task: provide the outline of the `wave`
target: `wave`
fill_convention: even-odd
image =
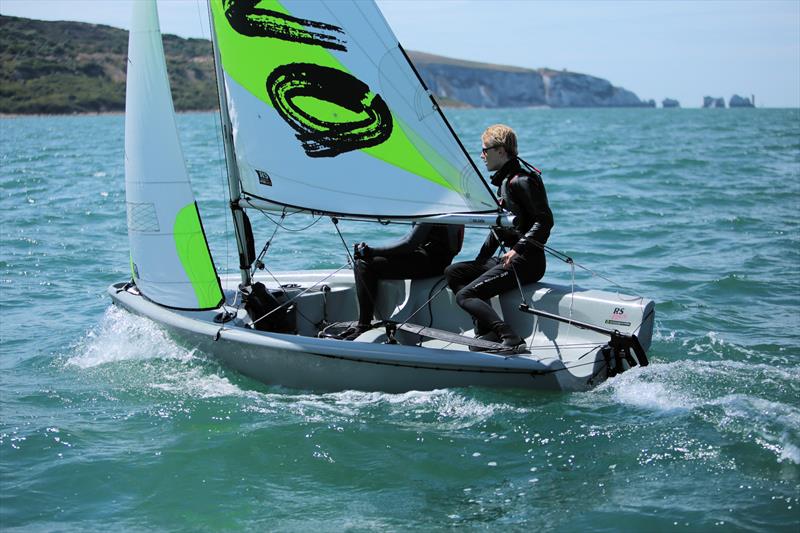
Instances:
[[[594,403],[598,398],[614,404],[630,407],[666,417],[695,417],[712,426],[719,433],[731,435],[741,442],[753,443],[775,455],[777,461],[800,464],[800,411],[795,402],[800,387],[800,368],[732,361],[682,361],[669,363],[656,364],[626,372],[603,383],[588,395]]]
[[[284,391],[277,393],[260,393],[257,402],[245,406],[243,410],[265,414],[281,414],[312,423],[326,423],[347,422],[361,418],[373,419],[394,427],[415,430],[450,431],[468,428],[482,424],[495,417],[511,414],[525,414],[530,412],[529,408],[508,403],[492,401],[476,395],[473,391],[466,392],[456,389],[441,389],[430,391],[412,391],[398,394],[378,392],[347,391],[319,394]]]

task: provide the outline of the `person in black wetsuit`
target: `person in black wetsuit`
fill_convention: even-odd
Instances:
[[[482,136],[482,157],[489,171],[494,171],[490,181],[497,187],[501,206],[515,215],[512,228],[492,228],[475,260],[453,264],[445,270],[449,287],[456,295],[456,302],[474,317],[476,336],[486,340],[499,341],[511,350],[524,343],[508,324],[503,322],[488,302],[488,299],[516,287],[518,278],[521,284],[536,282],[543,277],[546,267],[544,247],[554,223],[543,182],[539,170],[523,167],[518,158],[516,135],[510,127],[498,124],[488,127]],[[492,256],[501,244],[510,248],[503,256],[497,258]]]
[[[357,248],[354,270],[357,296],[359,304],[359,320],[357,325],[346,330],[340,337],[351,341],[370,328],[373,317],[378,279],[419,279],[443,274],[445,268],[459,252],[463,243],[464,225],[446,225],[419,223],[400,241],[385,247],[371,247],[362,242]]]

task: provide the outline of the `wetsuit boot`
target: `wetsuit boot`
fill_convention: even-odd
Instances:
[[[473,319],[475,335],[476,339],[484,340],[494,342],[500,342],[500,338],[496,332],[493,329],[485,327],[482,322],[478,321],[477,319]],[[469,351],[483,351],[486,349],[475,346],[469,346]]]
[[[500,343],[510,351],[514,351],[524,346],[525,342],[522,338],[517,335],[509,325],[501,321],[499,321],[492,324],[492,330],[500,339]]]

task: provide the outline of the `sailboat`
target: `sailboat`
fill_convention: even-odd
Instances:
[[[114,304],[158,323],[174,338],[265,384],[319,391],[358,390],[396,392],[470,386],[574,391],[587,389],[636,365],[646,366],[654,319],[654,302],[645,297],[539,282],[493,298],[491,304],[526,342],[522,353],[502,353],[496,343],[476,338],[471,318],[459,308],[442,277],[412,280],[381,280],[377,297],[374,327],[353,340],[341,340],[334,334],[356,319],[358,311],[350,253],[345,245],[341,269],[264,273],[263,256],[257,255],[249,214],[260,211],[282,216],[301,212],[328,219],[404,224],[426,222],[488,228],[511,222],[374,3],[348,0],[210,0],[208,6],[217,78],[230,204],[241,272],[219,275],[210,251],[181,148],[169,85],[155,0],[135,2],[129,45],[125,130],[125,172],[131,279],[110,285],[108,292]],[[250,305],[259,284],[272,304],[268,310]]]

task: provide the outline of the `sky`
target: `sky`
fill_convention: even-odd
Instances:
[[[682,107],[700,107],[704,96],[723,97],[727,102],[733,94],[755,97],[758,107],[800,107],[800,0],[668,0],[591,0],[540,1],[536,0],[378,0],[378,5],[404,48],[464,59],[533,68],[565,69],[604,78],[637,94],[641,99],[661,101],[665,98],[678,99]],[[75,20],[128,28],[132,0],[0,0],[0,14],[48,20]],[[209,37],[205,0],[159,0],[159,10],[162,32],[188,37]]]

